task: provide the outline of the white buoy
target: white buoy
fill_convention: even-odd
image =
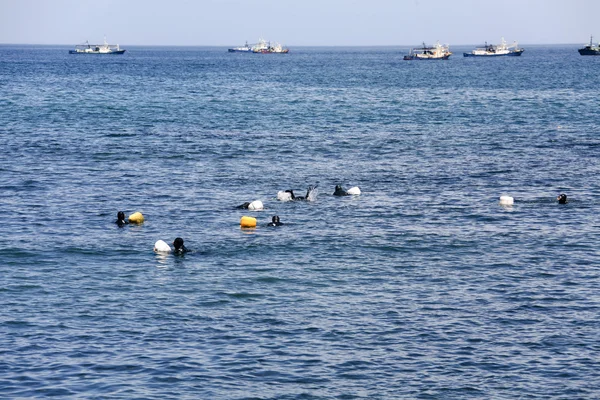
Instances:
[[[280,201],[291,201],[292,199],[292,193],[285,191],[279,191],[277,194],[277,199]]]
[[[360,195],[361,193],[361,189],[360,191],[359,187],[352,187],[346,191],[347,194],[352,195]]]
[[[158,240],[155,244],[154,247],[154,251],[157,252],[171,252],[171,248],[167,243],[162,240]]]
[[[504,195],[500,197],[499,202],[500,205],[513,205],[514,203],[514,197]]]
[[[263,210],[264,208],[263,204],[260,200],[256,200],[252,202],[251,202],[248,207],[248,210],[255,210],[253,211]]]

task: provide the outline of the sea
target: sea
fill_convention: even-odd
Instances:
[[[0,399],[56,398],[73,399],[595,399],[600,398],[600,57],[580,57],[576,45],[528,45],[522,57],[463,58],[475,46],[451,47],[454,54],[448,61],[403,61],[410,47],[292,47],[289,54],[229,54],[226,47],[130,47],[120,56],[69,55],[69,46],[0,45]],[[153,252],[157,239],[170,243],[180,236],[190,252],[179,254]],[[277,192],[290,189],[304,197],[309,186],[317,186],[314,201],[277,201]],[[145,223],[119,226],[115,223],[118,212],[144,214]],[[361,188],[360,196],[333,196],[335,185]],[[263,211],[239,209],[237,205],[261,199]],[[257,218],[257,228],[241,229],[242,216]],[[515,198],[512,207],[498,204],[503,194]],[[284,226],[266,226],[276,214]],[[567,205],[556,202],[562,192],[569,196]]]

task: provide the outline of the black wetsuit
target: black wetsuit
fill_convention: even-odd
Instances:
[[[566,204],[567,202],[567,196],[564,194],[560,194],[557,199],[559,204]]]
[[[271,222],[266,226],[280,226],[284,224],[280,222],[280,218],[277,216],[273,216],[272,218],[272,222]]]
[[[333,194],[335,196],[348,196],[349,194],[343,189],[341,185],[337,185]]]

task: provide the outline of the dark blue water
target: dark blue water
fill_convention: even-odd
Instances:
[[[527,47],[522,58],[464,59],[459,47],[448,62],[406,62],[401,48],[302,48],[285,55],[228,54],[224,48],[130,48],[124,56],[76,56],[63,47],[1,46],[0,51],[0,277],[0,398],[242,399],[380,399],[403,398],[571,399],[600,397],[600,171],[599,58],[578,56],[575,46]],[[154,254],[153,245],[158,238],[170,242],[179,235],[193,251],[182,256]],[[276,192],[293,188],[298,195],[315,183],[320,191],[315,202],[277,202]],[[117,211],[144,213],[146,223],[118,228],[114,223]],[[362,196],[339,198],[332,196],[335,184],[361,187]],[[263,212],[240,211],[234,206],[259,198],[266,206]],[[260,226],[254,230],[240,230],[239,221],[242,215],[256,215]],[[514,207],[500,207],[498,197],[505,194],[515,197]],[[267,229],[271,215],[279,215],[285,226]],[[564,191],[570,197],[568,205],[557,205],[556,196]]]

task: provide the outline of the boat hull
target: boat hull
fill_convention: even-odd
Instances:
[[[109,52],[85,52],[73,50],[69,50],[69,54],[124,54],[126,50],[117,50]]]
[[[522,49],[518,51],[513,51],[508,53],[500,54],[493,53],[485,54],[483,54],[463,53],[464,57],[479,57],[483,58],[488,57],[492,57],[513,56],[521,56],[521,55],[524,51],[524,49]]]
[[[285,49],[281,51],[276,51],[264,50],[254,51],[254,53],[263,54],[286,54],[290,51],[287,49]]]
[[[451,55],[445,55],[441,57],[424,57],[408,56],[408,55],[403,57],[404,60],[417,60],[421,61],[426,60],[448,60],[450,56]]]
[[[490,57],[517,57],[521,55],[526,50],[523,50],[519,51],[511,51],[510,53],[502,54],[482,54],[464,53],[462,54],[466,57],[483,57],[481,58]]]
[[[585,55],[597,56],[600,55],[600,50],[584,49],[579,49],[578,51],[580,55],[584,56]]]

